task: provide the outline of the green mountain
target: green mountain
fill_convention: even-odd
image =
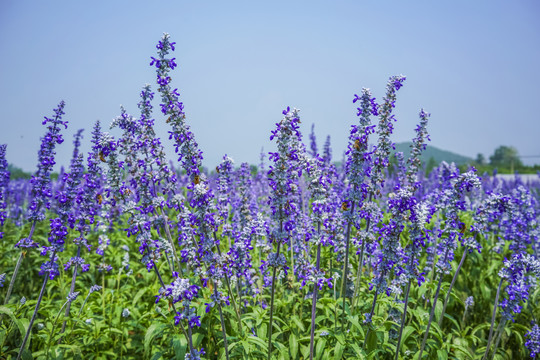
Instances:
[[[453,162],[457,165],[469,164],[474,161],[472,158],[454,153],[449,151],[443,150],[433,146],[428,143],[426,150],[422,152],[421,159],[423,163],[428,163],[432,157],[436,165],[443,161],[449,163]],[[409,157],[412,142],[403,142],[395,144],[396,152],[403,152],[405,160]]]

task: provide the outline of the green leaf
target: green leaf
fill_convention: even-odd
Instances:
[[[376,332],[372,330],[373,331],[370,331],[366,340],[366,342],[367,352],[368,354],[377,349],[377,336]]]
[[[258,337],[252,336],[248,336],[247,339],[248,342],[250,342],[259,346],[263,352],[268,351],[268,345],[265,341]]]
[[[407,326],[403,329],[401,345],[403,345],[411,334],[416,330],[411,326]]]
[[[295,315],[291,317],[291,319],[298,327],[301,332],[305,332],[306,331],[304,326],[302,322],[298,317],[299,316]]]
[[[296,359],[298,354],[298,341],[296,335],[292,334],[289,339],[290,351],[291,355],[293,359]]]
[[[315,351],[316,359],[318,360],[322,359],[323,353],[323,351],[326,345],[326,340],[324,339],[319,339],[317,342],[316,348]]]
[[[267,337],[267,333],[268,325],[266,324],[261,324],[258,330],[258,336],[261,338],[265,338]]]
[[[334,351],[334,360],[341,360],[345,349],[345,347],[338,341],[335,346]]]
[[[310,349],[309,346],[301,345],[301,353],[304,359],[310,358],[309,357],[310,353]]]
[[[184,360],[187,348],[187,343],[184,337],[180,338],[176,337],[174,337],[172,341],[174,351],[176,360]]]
[[[144,344],[144,351],[147,357],[150,352],[151,348],[151,343],[156,336],[160,333],[162,332],[166,325],[158,323],[154,323],[150,325],[150,326],[147,330],[145,335]]]
[[[132,303],[133,307],[137,307],[137,304],[139,300],[142,296],[147,290],[147,289],[148,288],[144,287],[138,291],[134,297]]]
[[[25,327],[21,320],[17,319],[12,310],[5,306],[0,306],[0,313],[8,315],[16,325],[19,330],[19,331],[23,337],[25,336],[27,327],[28,325]],[[28,342],[27,341],[26,348],[28,348]]]
[[[446,360],[448,359],[448,355],[446,351],[441,349],[440,349],[438,350],[437,351],[437,359],[440,360]]]

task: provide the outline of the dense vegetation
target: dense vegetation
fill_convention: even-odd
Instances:
[[[380,104],[366,88],[352,100],[358,105],[358,122],[351,126],[345,164],[333,165],[330,138],[320,152],[313,130],[309,137],[309,149],[303,143],[298,109],[286,108],[270,135],[277,148],[255,168],[243,163],[236,167],[227,155],[213,173],[202,171],[202,154],[189,127],[170,74],[177,64],[169,55],[175,45],[165,33],[150,64],[156,68],[160,115],[170,128],[170,139],[175,145],[178,164],[170,164],[154,131],[153,102],[155,94],[147,84],[142,90],[138,118],[123,110],[110,126],[123,132],[117,140],[95,123],[91,136],[92,150],[86,155],[79,151],[83,130],[76,133],[71,164],[57,179],[51,179],[56,147],[64,143],[61,132],[66,126],[63,101],[43,123],[47,127],[38,156],[38,169],[31,179],[10,179],[5,145],[0,146],[0,222],[2,226],[0,272],[4,305],[0,307],[0,358],[79,359],[138,358],[161,359],[523,359],[536,356],[540,349],[539,309],[538,202],[540,181],[524,183],[519,177],[511,181],[478,176],[474,168],[464,170],[443,161],[425,177],[420,156],[426,145],[429,114],[422,110],[409,156],[391,155],[396,96],[406,77],[391,76]],[[376,146],[369,146],[370,136],[375,138]]]

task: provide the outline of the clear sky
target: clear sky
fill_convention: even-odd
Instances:
[[[346,147],[349,127],[357,121],[353,95],[367,86],[380,101],[389,75],[407,75],[406,85],[398,92],[394,142],[411,140],[421,107],[432,114],[429,127],[433,146],[473,157],[482,152],[488,158],[499,145],[515,146],[521,155],[540,155],[540,89],[540,4],[537,0],[441,1],[241,1],[55,1],[1,0],[0,5],[0,101],[1,110],[0,143],[8,143],[7,161],[29,171],[35,171],[40,140],[45,130],[41,123],[43,116],[50,116],[60,100],[66,100],[65,117],[69,122],[65,143],[57,149],[57,163],[68,165],[72,150],[72,135],[80,128],[86,128],[83,149],[88,151],[91,128],[98,118],[106,128],[119,112],[121,103],[132,115],[138,115],[137,103],[140,90],[146,82],[156,89],[154,70],[148,65],[163,32],[168,32],[177,44],[175,55],[179,66],[173,73],[173,86],[179,88],[189,123],[204,154],[204,166],[214,167],[225,153],[232,156],[237,166],[242,162],[257,164],[262,146],[266,152],[274,148],[268,137],[287,106],[300,108],[305,143],[313,122],[320,149],[327,135],[331,136],[335,160],[339,160]],[[166,133],[168,126],[156,112],[158,133],[166,144],[169,156],[175,158]],[[526,163],[540,163],[540,158],[526,159]]]

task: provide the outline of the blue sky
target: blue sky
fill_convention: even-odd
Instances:
[[[356,120],[356,106],[352,103],[353,95],[367,86],[380,101],[389,75],[405,74],[408,80],[398,94],[393,142],[411,140],[421,107],[432,114],[429,126],[433,146],[473,157],[482,152],[488,158],[499,145],[515,146],[521,155],[540,155],[538,103],[540,99],[540,4],[536,1],[276,1],[269,2],[241,1],[46,1],[3,0],[0,4],[0,104],[2,109],[0,143],[8,143],[7,160],[28,171],[35,171],[40,138],[45,130],[41,123],[43,116],[49,116],[60,100],[66,100],[65,117],[69,122],[65,143],[57,149],[57,163],[67,165],[72,151],[72,135],[80,128],[86,128],[83,149],[88,151],[91,127],[98,118],[106,128],[124,105],[129,113],[138,114],[137,103],[140,90],[147,82],[156,90],[154,70],[149,66],[150,56],[155,56],[155,46],[163,32],[168,32],[177,44],[175,55],[179,67],[173,72],[173,85],[179,88],[189,123],[203,152],[206,166],[214,167],[225,153],[234,158],[237,165],[243,162],[258,163],[261,148],[271,152],[270,132],[286,106],[300,108],[305,142],[314,122],[320,149],[327,135],[331,136],[335,160],[339,160],[346,146],[349,128]],[[175,158],[166,134],[168,126],[156,112],[157,132],[162,138],[171,159]],[[525,159],[527,163],[540,163],[540,158]]]

